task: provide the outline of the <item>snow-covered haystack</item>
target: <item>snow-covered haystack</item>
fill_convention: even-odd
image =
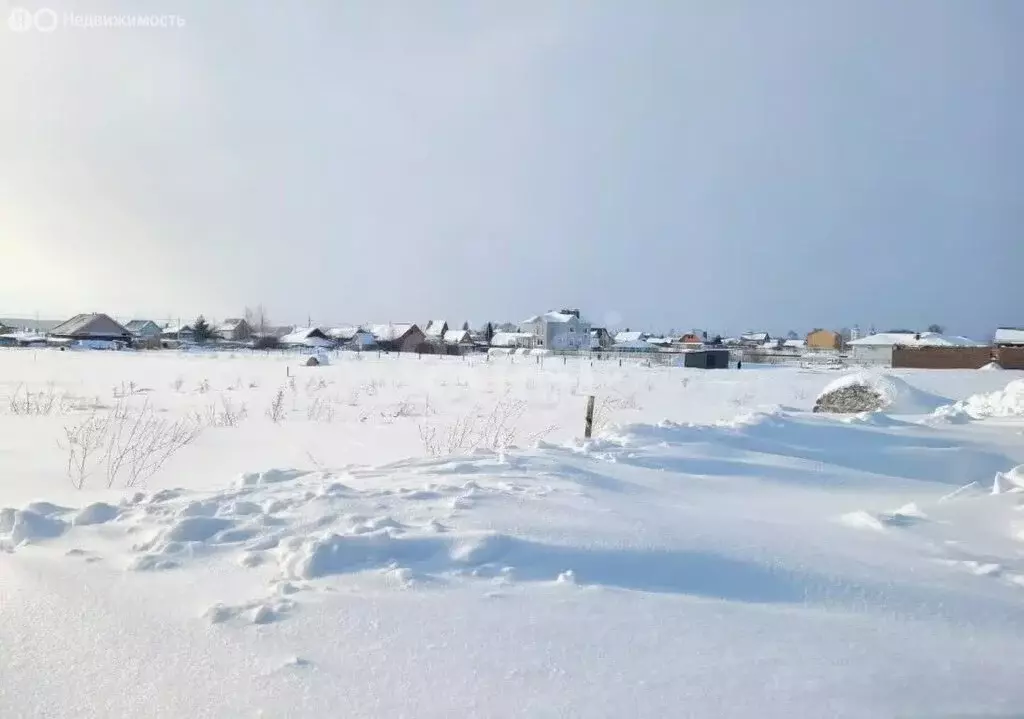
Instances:
[[[838,378],[826,386],[819,395],[814,406],[814,412],[842,413],[847,414],[884,410],[896,414],[926,414],[949,401],[916,388],[899,377],[875,372],[859,372]]]
[[[1024,378],[1009,382],[1004,389],[989,393],[984,393],[973,395],[962,401],[937,409],[935,414],[950,415],[965,415],[974,419],[981,419],[989,417],[1024,417]]]

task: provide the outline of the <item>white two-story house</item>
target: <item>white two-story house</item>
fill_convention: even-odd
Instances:
[[[534,335],[537,339],[535,347],[553,350],[590,350],[590,323],[580,319],[578,311],[566,312],[552,312],[528,318],[520,324],[520,331]]]

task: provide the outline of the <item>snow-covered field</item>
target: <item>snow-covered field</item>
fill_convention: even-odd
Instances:
[[[304,367],[296,356],[3,350],[0,358],[0,551],[0,716],[93,717],[866,717],[1006,714],[1024,707],[1024,493],[1024,416],[1014,410],[1023,372],[893,371],[880,383],[893,395],[889,412],[843,417],[812,414],[809,409],[836,373],[782,368],[705,371],[579,360],[346,355],[323,367]],[[587,394],[597,397],[596,437],[581,440]]]

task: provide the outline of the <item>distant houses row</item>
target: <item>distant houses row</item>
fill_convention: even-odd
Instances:
[[[473,351],[532,350],[622,352],[649,352],[690,350],[706,347],[738,348],[754,352],[841,352],[863,360],[891,356],[893,347],[966,347],[982,345],[967,338],[931,332],[880,332],[861,338],[826,329],[814,329],[803,338],[773,338],[768,332],[749,332],[734,338],[709,337],[708,332],[697,330],[670,337],[626,329],[613,334],[605,327],[594,327],[582,317],[579,309],[562,309],[531,316],[516,325],[504,325],[496,332],[491,324],[479,331],[452,327],[443,319],[429,320],[422,328],[416,323],[353,324],[334,327],[252,326],[243,318],[230,318],[211,326],[201,316],[194,323],[162,326],[153,320],[134,319],[122,325],[107,314],[97,313],[80,314],[56,324],[34,322],[30,328],[0,321],[0,346],[11,346],[83,344],[159,348],[208,343],[266,348],[282,347],[333,348],[440,354],[460,354]],[[1000,328],[995,332],[993,346],[1024,347],[1024,328]]]

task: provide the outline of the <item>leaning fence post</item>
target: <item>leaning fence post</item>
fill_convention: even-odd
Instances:
[[[587,402],[585,422],[585,431],[584,436],[588,439],[592,437],[593,418],[595,399],[595,395],[590,395]]]

